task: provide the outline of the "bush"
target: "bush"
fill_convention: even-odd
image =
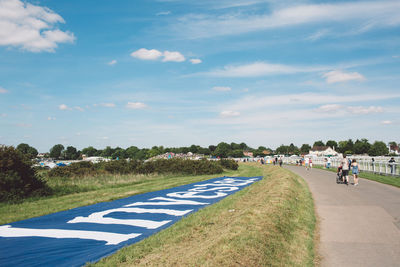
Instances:
[[[236,161],[232,160],[225,159],[221,159],[219,162],[222,167],[227,169],[236,170],[238,169],[238,163]]]
[[[51,177],[71,177],[75,176],[79,177],[88,176],[93,176],[98,175],[102,173],[104,173],[104,171],[98,169],[95,165],[90,162],[84,161],[80,161],[82,162],[71,163],[70,165],[66,166],[62,166],[56,167],[52,169],[48,172],[48,176]]]
[[[0,201],[11,201],[21,199],[30,196],[49,194],[50,190],[43,179],[37,174],[34,168],[32,168],[32,163],[28,158],[12,147],[0,146]]]

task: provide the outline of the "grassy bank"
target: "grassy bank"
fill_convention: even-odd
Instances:
[[[68,179],[63,177],[49,179],[48,183],[51,188],[56,191],[55,195],[48,197],[33,198],[27,199],[20,203],[0,203],[0,225],[16,221],[44,215],[77,207],[89,205],[101,202],[110,201],[138,194],[165,189],[209,179],[220,176],[239,175],[245,172],[248,168],[244,167],[237,171],[226,171],[219,175],[203,175],[199,176],[167,175],[109,175],[93,177],[85,177]]]
[[[391,185],[393,186],[400,187],[400,177],[387,176],[366,172],[361,171],[359,175],[360,178],[363,178],[371,180],[385,184]],[[335,168],[327,169],[320,166],[315,166],[315,168],[322,169],[333,172],[337,172],[337,169]],[[350,175],[352,175],[352,173],[350,170]]]
[[[315,225],[314,207],[311,195],[304,181],[289,171],[275,166],[241,165],[242,175],[250,176],[263,175],[264,179],[249,187],[219,202],[185,218],[169,228],[158,233],[136,244],[126,247],[115,254],[100,261],[96,266],[230,266],[312,266],[314,258],[314,245],[313,240]]]

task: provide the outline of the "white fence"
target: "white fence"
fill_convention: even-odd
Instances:
[[[361,171],[374,173],[383,175],[394,176],[400,176],[400,157],[396,157],[394,163],[389,163],[390,158],[384,157],[380,158],[376,158],[368,157],[357,157],[351,156],[347,158],[351,160],[355,158],[357,162]],[[327,167],[327,157],[313,157],[312,159],[313,165]],[[296,164],[302,157],[283,157],[283,162],[287,164]],[[337,168],[340,164],[343,158],[330,158],[331,165],[330,163],[330,168]]]

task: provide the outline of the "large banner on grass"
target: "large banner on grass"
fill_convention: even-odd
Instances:
[[[137,195],[122,199],[73,209],[44,216],[12,223],[0,226],[0,266],[81,266],[88,262],[95,262],[125,246],[135,243],[171,225],[185,216],[196,211],[201,208],[214,203],[263,178],[261,177],[220,177],[201,182],[181,186],[169,189]]]

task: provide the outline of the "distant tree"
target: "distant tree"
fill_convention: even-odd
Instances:
[[[367,141],[369,140],[365,139],[358,140],[358,138],[354,144],[353,149],[354,147],[354,153],[357,154],[367,154],[371,147],[371,144]]]
[[[190,146],[189,151],[193,153],[198,153],[198,151],[200,147],[196,145],[194,145],[194,144]]]
[[[31,159],[35,158],[38,154],[38,152],[35,148],[28,145],[29,144],[22,143],[18,145],[16,149],[24,155]]]
[[[333,140],[329,140],[328,142],[327,140],[326,146],[328,146],[332,148],[332,149],[336,149],[338,148],[338,144],[337,142]]]
[[[241,144],[238,144],[233,142],[230,144],[231,150],[242,150],[243,152],[243,150],[240,145]]]
[[[82,154],[84,154],[88,157],[91,157],[96,156],[97,152],[97,149],[93,148],[95,147],[90,146],[89,147],[82,149]]]
[[[214,152],[214,155],[219,157],[221,158],[225,158],[227,157],[229,152],[230,152],[230,145],[224,142],[222,142],[218,144]]]
[[[50,150],[50,157],[56,159],[60,159],[61,156],[64,149],[64,146],[61,144],[57,144],[53,146]]]
[[[210,155],[211,153],[210,149],[208,148],[204,148],[200,147],[198,151],[199,154]]]
[[[311,146],[308,144],[303,144],[300,149],[300,152],[303,154],[308,154],[311,149]]]
[[[385,155],[389,153],[389,151],[385,143],[381,141],[375,141],[368,152],[369,155],[372,156],[380,156]]]
[[[209,148],[210,151],[213,152],[215,151],[216,147],[215,145],[210,145]]]
[[[244,156],[243,151],[244,150],[238,149],[234,149],[236,150],[232,150],[228,152],[228,157],[238,158],[242,158]]]
[[[325,146],[324,142],[321,140],[314,142],[313,147],[324,146]]]
[[[243,142],[239,144],[240,148],[240,149],[245,150],[249,149],[249,148],[246,143]]]
[[[354,144],[352,140],[353,139],[350,139],[346,141],[339,141],[338,147],[338,151],[341,153],[348,154],[353,154],[354,152]]]
[[[110,156],[114,159],[123,159],[127,158],[126,151],[123,149],[119,147],[117,147],[116,149],[115,147],[113,154]]]
[[[289,146],[283,145],[282,143],[282,145],[278,147],[275,151],[276,154],[286,154],[284,155],[288,154],[289,148]]]
[[[128,147],[125,151],[127,158],[134,159],[138,159],[137,157],[137,153],[141,150],[135,146],[132,146]]]
[[[68,146],[64,152],[63,155],[64,153],[64,158],[68,160],[75,160],[79,158],[79,154],[76,148],[72,146]]]
[[[115,150],[109,146],[108,146],[104,149],[103,150],[101,156],[106,157],[111,157]]]

